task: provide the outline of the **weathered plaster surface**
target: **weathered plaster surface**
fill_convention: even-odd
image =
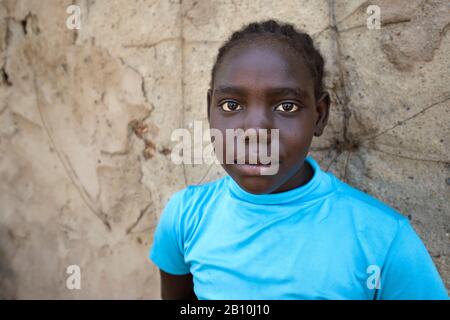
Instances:
[[[187,185],[215,179],[224,173],[218,166],[196,165],[177,166],[170,161],[172,131],[200,119],[206,129],[206,92],[213,60],[218,48],[231,32],[245,23],[266,18],[276,18],[290,22],[312,34],[327,60],[327,86],[333,101],[331,118],[324,135],[314,141],[311,152],[325,170],[329,170],[345,181],[379,198],[409,217],[433,257],[446,284],[450,287],[450,140],[450,34],[450,4],[449,0],[336,1],[328,0],[242,1],[230,0],[208,1],[130,1],[82,0],[73,2],[81,6],[81,30],[66,29],[67,8],[73,1],[1,0],[0,5],[0,298],[159,298],[158,269],[146,258],[157,220],[169,196]],[[67,265],[78,264],[82,272],[82,290],[68,290],[65,285]],[[366,26],[368,4],[381,5],[382,30],[369,30]]]

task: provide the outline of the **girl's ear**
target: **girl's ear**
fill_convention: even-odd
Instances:
[[[318,118],[316,122],[316,126],[314,132],[314,136],[321,136],[327,123],[329,115],[330,101],[330,97],[328,93],[329,92],[323,92],[323,93],[316,103],[316,110],[318,114]]]
[[[210,87],[207,92],[207,108],[208,122],[210,119],[210,110],[212,95],[212,91]]]

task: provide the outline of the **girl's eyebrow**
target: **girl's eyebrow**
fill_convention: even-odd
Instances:
[[[232,94],[243,95],[245,94],[247,90],[245,88],[236,86],[230,86],[225,85],[217,87],[214,91],[214,94]]]
[[[290,95],[295,96],[301,98],[306,98],[308,95],[307,91],[303,89],[296,87],[278,87],[276,88],[272,88],[267,90],[268,94],[270,94],[278,96],[283,96]]]
[[[298,87],[273,87],[266,90],[266,95],[270,95],[281,96],[291,95],[296,96],[300,98],[304,98],[308,96],[307,91]],[[247,93],[247,89],[243,87],[235,86],[229,86],[226,85],[217,87],[214,91],[214,94],[231,94],[244,95]]]

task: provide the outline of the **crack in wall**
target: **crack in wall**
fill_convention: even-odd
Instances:
[[[81,198],[90,211],[101,221],[108,231],[111,231],[111,226],[106,217],[106,215],[101,209],[98,204],[96,205],[90,195],[81,183],[67,156],[60,150],[55,141],[53,137],[52,131],[45,118],[41,105],[41,96],[40,91],[37,84],[37,78],[36,73],[33,68],[33,83],[35,92],[36,100],[37,107],[41,121],[51,145],[55,151],[56,154],[65,171],[69,178],[81,197]]]
[[[450,96],[447,96],[442,99],[439,100],[424,108],[418,112],[402,120],[396,122],[396,124],[390,127],[379,132],[373,136],[365,138],[360,142],[365,143],[378,137],[392,130],[401,125],[402,125],[408,121],[413,119],[429,110],[434,107],[438,106],[443,103],[450,100]]]
[[[8,71],[8,64],[10,52],[11,40],[12,36],[11,25],[11,21],[21,26],[20,27],[25,38],[29,34],[28,29],[30,29],[31,33],[36,35],[40,35],[40,30],[37,19],[37,15],[30,13],[32,12],[28,12],[23,19],[19,20],[14,17],[8,16],[5,18],[6,24],[5,36],[3,40],[4,46],[4,58],[2,64],[0,68],[0,73],[2,82],[8,86],[12,86],[13,84],[10,78],[10,75]]]
[[[338,89],[341,93],[341,98],[338,93],[336,96],[340,98],[341,105],[342,105],[344,113],[343,118],[343,140],[345,144],[351,143],[348,137],[348,132],[349,120],[351,116],[351,111],[348,106],[350,100],[347,91],[347,83],[345,74],[346,70],[342,62],[342,57],[340,39],[339,30],[336,23],[335,5],[335,0],[329,0],[330,23],[330,27],[332,31],[332,39],[334,43],[334,48],[335,50],[334,55],[336,59],[340,73],[339,76]]]
[[[133,233],[134,228],[137,226],[144,216],[149,210],[151,207],[152,209],[153,202],[149,202],[144,208],[140,210],[140,212],[136,220],[127,228],[126,229],[126,234],[128,235],[132,233]]]
[[[132,44],[134,43],[128,44],[122,44],[122,47],[125,48],[140,48],[145,49],[152,48],[166,42],[175,41],[179,41],[180,39],[180,37],[174,37],[170,38],[166,38],[159,40],[155,42],[147,43],[140,43]]]
[[[430,109],[447,101],[450,99],[448,96],[428,106],[411,116],[396,122],[396,124],[380,131],[373,136],[364,138],[357,141],[351,141],[348,135],[349,123],[352,113],[349,107],[350,100],[347,89],[348,82],[346,78],[346,71],[342,61],[342,57],[340,41],[340,34],[355,28],[366,27],[366,25],[357,26],[340,30],[337,25],[342,22],[352,15],[365,4],[361,5],[348,15],[338,22],[336,20],[335,8],[336,4],[335,0],[329,0],[329,7],[330,25],[314,35],[316,37],[326,30],[331,30],[331,37],[334,44],[334,53],[339,71],[339,79],[336,90],[330,89],[334,94],[337,101],[342,107],[344,111],[343,118],[343,145],[336,141],[330,146],[319,148],[311,148],[311,151],[325,151],[334,149],[337,152],[326,167],[327,172],[331,167],[339,158],[343,153],[348,152],[344,169],[344,180],[346,180],[348,163],[350,158],[350,153],[357,150],[363,143],[368,148],[366,143],[390,131],[412,119],[424,113]],[[444,160],[409,157],[405,155],[390,153],[390,155],[411,160],[436,162],[439,163],[448,163]],[[381,25],[386,26],[411,22],[411,18],[402,18],[400,17],[385,21]],[[381,152],[388,153],[385,150],[373,149]],[[445,32],[444,28],[441,33]]]
[[[10,87],[11,85],[12,87],[12,83],[9,78],[9,74],[6,71],[5,67],[2,67],[0,70],[1,74],[1,78],[2,82],[6,84],[6,85]]]
[[[185,53],[185,49],[184,26],[184,22],[183,3],[181,0],[179,8],[180,29],[180,33],[181,65],[181,103],[182,107],[181,118],[181,128],[185,127],[185,83],[184,81],[185,77],[185,64],[186,60]],[[188,186],[188,181],[186,171],[186,166],[183,161],[182,165],[183,177],[185,186]]]
[[[197,185],[202,183],[205,179],[209,173],[214,164],[215,163],[213,163],[209,165],[207,169],[203,175],[197,183]]]
[[[6,27],[4,41],[4,46],[5,44],[4,51],[4,57],[1,68],[2,78],[3,83],[4,83],[9,86],[12,86],[12,82],[10,80],[9,73],[8,75],[7,69],[9,50],[9,49],[11,41],[11,33],[10,24],[11,18],[7,16],[6,21]]]
[[[76,28],[72,30],[72,36],[73,34],[72,42],[73,46],[74,44],[75,46],[77,41],[79,34],[78,28],[77,30]],[[72,5],[78,5],[76,0],[72,0]]]
[[[412,21],[410,18],[400,18],[395,20],[387,21],[381,20],[380,23],[380,27],[384,27],[388,26],[397,25],[405,23],[408,23]],[[362,25],[358,25],[342,29],[340,29],[339,33],[343,33],[358,29],[362,29],[362,28],[366,29],[367,28],[367,24],[360,24]]]
[[[146,89],[145,82],[145,78],[138,69],[133,67],[127,63],[125,61],[122,57],[119,57],[119,59],[121,62],[121,63],[135,72],[140,76],[141,80],[141,89],[144,99],[146,103],[151,105],[152,109],[151,112],[153,109],[153,104],[150,103]]]
[[[431,159],[427,158],[420,158],[412,157],[400,154],[392,153],[381,149],[374,146],[361,145],[360,147],[379,152],[395,157],[401,158],[409,160],[418,161],[428,162],[432,162],[440,164],[450,164],[450,160]]]
[[[347,86],[348,82],[346,78],[346,72],[345,67],[342,61],[342,56],[340,38],[340,31],[337,25],[336,12],[335,13],[336,5],[335,0],[328,0],[329,17],[330,23],[331,37],[334,47],[334,51],[332,53],[338,66],[339,74],[336,90],[332,90],[334,93],[338,103],[343,107],[343,118],[342,122],[343,128],[342,145],[338,140],[330,147],[336,149],[337,153],[327,166],[326,171],[328,171],[336,160],[340,157],[340,155],[346,151],[349,153],[344,170],[344,179],[346,179],[348,162],[351,152],[357,149],[358,143],[350,140],[348,132],[350,118],[352,115],[351,110],[349,107],[350,99],[347,90]]]
[[[134,119],[129,121],[127,125],[127,136],[125,142],[125,147],[123,150],[113,151],[100,150],[100,154],[106,156],[110,157],[110,158],[118,156],[128,156],[131,151],[131,145],[130,140],[133,133],[141,140],[145,142],[147,141],[143,135],[144,132],[139,133],[137,127],[140,126],[142,127],[149,118],[152,112],[148,110],[145,116],[139,119]],[[148,131],[148,126],[147,129]]]

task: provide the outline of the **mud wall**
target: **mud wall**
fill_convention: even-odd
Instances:
[[[384,201],[408,217],[425,243],[449,289],[450,285],[450,126],[450,34],[450,4],[449,0],[331,1],[286,0],[282,1],[185,0],[181,1],[1,0],[0,5],[0,298],[159,298],[158,272],[147,257],[157,219],[169,195],[187,185],[213,180],[224,173],[215,165],[175,165],[170,161],[172,131],[198,120],[206,124],[206,95],[213,58],[222,42],[244,23],[265,18],[274,18],[293,23],[311,34],[326,58],[327,84],[333,102],[331,119],[324,135],[314,141],[311,153],[325,170]],[[68,265],[79,265],[81,272],[81,290],[69,290],[66,286]],[[381,29],[367,28],[367,7],[370,3],[381,7]],[[80,29],[68,29],[66,8],[72,4],[80,6]]]

